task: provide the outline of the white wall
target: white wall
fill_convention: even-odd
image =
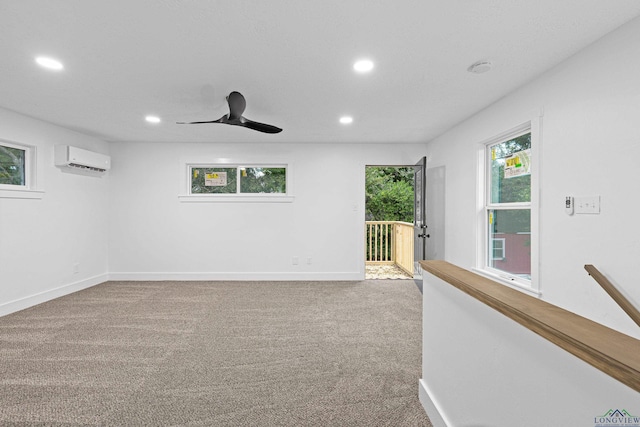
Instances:
[[[633,415],[640,415],[640,394],[515,322],[432,275],[427,275],[424,283],[423,318],[425,327],[423,356],[424,374],[420,387],[421,397],[434,426],[484,427],[595,426],[594,419],[612,409],[626,409]],[[438,422],[437,415],[442,416],[444,422]]]
[[[544,300],[638,338],[640,330],[583,269],[584,264],[593,264],[608,277],[640,308],[637,264],[640,257],[640,232],[638,228],[638,162],[640,155],[640,20],[635,19],[534,81],[454,128],[428,145],[431,166],[446,165],[446,192],[445,259],[464,268],[475,267],[476,229],[477,154],[480,142],[520,124],[543,110],[540,205],[540,289]],[[465,311],[470,304],[460,291],[429,291],[431,306],[448,305],[462,317],[456,322],[449,313],[425,323],[424,358],[424,379],[451,425],[515,425],[501,421],[499,415],[505,408],[516,407],[527,421],[516,425],[552,425],[534,422],[543,413],[597,414],[617,405],[631,404],[608,394],[612,387],[601,387],[598,371],[591,372],[572,356],[559,356],[544,343],[525,342],[524,352],[534,356],[506,358],[494,341],[471,340],[460,350],[470,354],[490,354],[493,361],[466,373],[457,359],[435,364],[429,357],[443,357],[432,348],[449,339],[463,339],[456,331],[461,328],[479,328],[485,333],[493,327],[493,313],[475,308],[471,314]],[[602,214],[567,216],[563,208],[566,195],[577,196],[600,195]],[[576,391],[576,372],[581,369],[590,381],[581,381],[579,396],[590,395],[580,403],[566,393]],[[626,409],[640,413],[640,399],[635,391],[623,387],[635,406]],[[444,386],[436,380],[430,385],[430,377],[447,375],[455,380],[452,386]],[[499,339],[516,341],[525,331],[512,331]],[[513,379],[510,388],[504,385],[503,372],[525,377]],[[535,379],[536,373],[549,371],[556,374]],[[566,375],[553,364],[561,360]],[[545,388],[535,381],[552,382]],[[588,419],[576,425],[590,425]],[[501,385],[492,390],[494,381]],[[504,349],[510,356],[513,349]]]
[[[0,109],[0,139],[35,146],[37,155],[37,188],[44,191],[42,199],[28,199],[0,198],[0,316],[88,286],[107,280],[107,228],[108,176],[96,177],[65,173],[53,165],[53,145],[72,145],[108,154],[108,144],[103,141],[5,110]],[[74,266],[77,262],[79,272],[74,274]]]
[[[110,174],[110,270],[112,279],[176,279],[298,280],[355,280],[364,278],[364,167],[368,164],[415,164],[425,153],[425,145],[307,144],[265,144],[185,143],[112,143],[111,148],[113,168]],[[294,201],[290,203],[186,203],[178,201],[178,195],[186,193],[186,162],[214,162],[220,159],[251,163],[288,163],[291,167]],[[300,263],[293,266],[291,257],[299,257]]]

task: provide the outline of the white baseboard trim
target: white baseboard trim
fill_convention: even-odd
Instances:
[[[100,284],[109,280],[109,274],[103,274],[92,277],[32,295],[2,304],[0,304],[0,316],[4,316],[51,300],[68,294]]]
[[[446,419],[439,405],[433,396],[424,380],[420,378],[419,383],[419,399],[433,426],[436,427],[447,427],[451,424],[445,421]]]
[[[364,280],[364,272],[295,272],[291,273],[287,272],[227,272],[110,272],[109,279],[115,281],[208,281],[360,281]]]
[[[242,281],[364,281],[364,272],[297,272],[293,273],[279,272],[244,273],[236,272],[197,273],[189,272],[155,272],[151,273],[139,272],[117,272],[102,274],[28,296],[4,303],[0,303],[0,317],[52,300],[59,297],[91,287],[110,280],[131,281]]]

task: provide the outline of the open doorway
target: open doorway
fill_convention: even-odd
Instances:
[[[414,275],[414,261],[415,187],[416,173],[415,166],[366,166],[365,193],[365,219],[366,223],[365,244],[365,279],[412,279]]]

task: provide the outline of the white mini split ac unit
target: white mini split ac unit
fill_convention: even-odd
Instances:
[[[55,145],[54,150],[55,166],[74,168],[87,171],[104,172],[110,169],[111,165],[111,161],[110,156],[71,146],[61,145]]]

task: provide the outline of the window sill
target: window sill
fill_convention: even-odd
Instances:
[[[471,271],[484,277],[505,285],[514,289],[521,291],[523,291],[528,294],[535,297],[541,297],[542,293],[538,290],[534,289],[529,285],[525,283],[521,282],[516,279],[511,279],[489,271],[478,268],[471,268]],[[509,276],[509,275],[505,273],[505,276]]]
[[[42,199],[44,195],[44,191],[32,190],[20,189],[22,190],[4,189],[0,189],[0,198],[23,199]]]
[[[286,195],[271,195],[267,194],[259,195],[243,195],[233,194],[231,195],[179,195],[178,198],[180,202],[185,203],[292,203],[296,196]]]

